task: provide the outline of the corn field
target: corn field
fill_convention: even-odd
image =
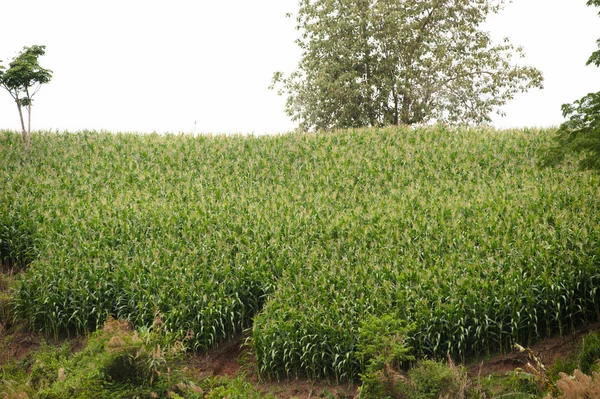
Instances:
[[[34,134],[29,155],[24,155],[18,133],[0,131],[0,257],[3,263],[23,269],[13,293],[12,306],[16,318],[50,334],[94,331],[109,316],[126,319],[138,326],[150,326],[158,313],[172,339],[188,339],[195,349],[210,348],[248,328],[260,373],[271,378],[355,379],[363,366],[355,353],[360,322],[367,316],[392,315],[413,325],[409,341],[418,356],[467,358],[510,349],[514,343],[525,344],[600,319],[600,180],[597,174],[576,171],[573,161],[554,170],[536,167],[536,150],[549,140],[552,130],[499,131],[484,129],[429,127],[416,129],[396,128],[262,137],[110,134],[93,132]]]

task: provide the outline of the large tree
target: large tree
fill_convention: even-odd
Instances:
[[[546,149],[542,159],[542,165],[555,165],[563,161],[567,154],[578,153],[583,155],[579,162],[579,168],[600,170],[600,92],[592,92],[571,104],[562,105],[563,116],[568,119],[559,128],[553,146]],[[597,42],[599,50],[592,53],[586,64],[600,67],[600,38]],[[588,0],[587,5],[600,7],[600,0]]]
[[[600,39],[597,40],[598,47],[599,49],[592,54],[587,63],[587,65],[594,64],[599,67],[600,67]],[[595,6],[600,7],[600,0],[588,0],[587,5],[590,6]],[[598,14],[600,17],[600,12]]]
[[[33,97],[38,91],[42,84],[48,83],[52,76],[52,71],[41,67],[37,59],[45,54],[45,46],[33,45],[34,46],[24,48],[9,64],[9,69],[0,67],[0,85],[6,89],[15,101],[18,109],[21,124],[23,140],[26,149],[29,148],[29,139],[31,128],[31,116]],[[23,108],[27,109],[28,117],[27,130],[25,127]]]
[[[432,121],[478,123],[490,121],[490,114],[518,93],[534,87],[541,87],[542,75],[536,68],[513,65],[513,57],[522,55],[522,50],[511,45],[507,39],[500,45],[493,45],[489,33],[480,29],[487,16],[500,10],[504,0],[300,0],[296,20],[301,36],[296,42],[303,52],[297,70],[287,77],[280,72],[274,74],[272,88],[277,87],[279,93],[287,95],[286,113],[304,129],[327,129],[337,127],[349,127],[423,123]]]

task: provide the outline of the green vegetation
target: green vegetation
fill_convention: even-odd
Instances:
[[[451,398],[455,399],[478,398],[484,399],[494,397],[491,393],[484,390],[479,381],[469,379],[465,369],[458,367],[452,363],[429,360],[421,360],[406,373],[373,374],[365,376],[361,379],[360,399],[430,399]]]
[[[600,363],[597,362],[600,358],[600,332],[596,333],[590,334],[584,338],[578,359],[578,369],[586,374],[590,374],[593,372],[600,372]]]
[[[563,161],[567,155],[573,153],[584,154],[579,163],[580,169],[593,169],[600,172],[600,91],[595,93],[589,93],[571,104],[563,104],[562,108],[563,116],[569,119],[561,125],[557,132],[553,145],[545,149],[542,164],[547,165],[555,165]],[[593,64],[600,68],[600,49],[592,53],[586,65]],[[588,0],[587,5],[600,7],[600,0]],[[600,39],[597,44],[600,48]]]
[[[505,398],[541,398],[548,399],[559,398],[564,399],[595,398],[600,397],[600,374],[596,371],[600,365],[600,341],[598,332],[592,332],[583,337],[580,347],[572,352],[566,359],[559,359],[548,369],[531,349],[515,345],[517,349],[528,354],[528,361],[524,368],[518,368],[503,375],[497,374],[488,375],[484,380],[478,380],[476,387],[481,388],[477,392],[485,397],[491,396],[496,399]],[[540,355],[545,356],[546,352]]]
[[[39,63],[38,58],[45,55],[45,46],[34,45],[30,47],[24,47],[22,51],[10,62],[8,70],[0,64],[0,86],[7,90],[16,103],[18,110],[22,131],[22,137],[25,148],[29,148],[29,137],[31,133],[31,116],[33,101],[33,97],[39,90],[42,84],[48,83],[52,77],[52,71],[41,67]],[[23,108],[27,109],[27,130],[25,127]]]
[[[483,123],[491,121],[490,114],[496,111],[516,94],[534,88],[542,88],[542,73],[535,68],[521,65],[514,61],[522,55],[522,49],[514,46],[507,39],[500,44],[493,44],[489,33],[479,28],[490,14],[499,12],[505,0],[449,1],[398,0],[375,1],[357,0],[299,0],[295,17],[300,37],[295,41],[302,53],[296,71],[285,77],[280,71],[274,74],[272,88],[277,87],[278,93],[287,97],[286,112],[304,130],[428,123],[432,121],[455,123]]]
[[[102,329],[92,334],[83,349],[74,353],[66,341],[60,348],[43,343],[37,352],[17,362],[13,362],[3,367],[3,380],[0,386],[0,393],[3,397],[14,398],[60,399],[69,398],[198,398],[268,398],[255,390],[241,377],[233,379],[206,377],[199,380],[177,365],[182,353],[182,342],[175,342],[165,346],[160,323],[156,323],[151,327],[133,331],[127,323],[110,319],[106,322]]]
[[[15,283],[9,310],[16,318],[49,333],[91,331],[103,325],[108,316],[128,320],[136,327],[150,327],[158,315],[164,324],[165,342],[185,341],[192,348],[209,348],[251,326],[251,343],[261,375],[277,379],[298,376],[339,380],[356,379],[370,361],[361,354],[361,322],[369,317],[400,320],[411,327],[405,338],[414,355],[457,359],[511,349],[514,342],[524,345],[551,334],[567,332],[579,324],[600,319],[599,175],[575,170],[574,161],[554,169],[537,169],[534,159],[538,148],[549,143],[550,131],[503,131],[434,127],[430,128],[397,128],[269,137],[206,137],[108,134],[90,132],[34,135],[29,156],[25,155],[16,133],[0,132],[0,259],[24,270]]]
[[[576,369],[586,374],[591,375],[595,372],[600,372],[600,331],[596,331],[590,333],[583,337],[582,341],[577,346],[566,358],[558,358],[548,369],[548,378],[553,384],[559,380],[561,373],[565,373],[569,375],[573,375]]]
[[[415,359],[410,354],[411,348],[406,345],[405,340],[408,330],[400,320],[388,315],[380,317],[367,317],[361,321],[357,346],[357,355],[364,365],[365,371],[360,375],[361,383],[361,398],[382,398],[388,395],[395,395],[398,390],[398,372],[399,366]]]

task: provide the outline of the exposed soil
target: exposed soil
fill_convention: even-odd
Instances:
[[[0,325],[0,367],[6,363],[12,361],[19,361],[25,358],[29,354],[39,349],[43,340],[47,345],[59,346],[68,341],[71,348],[72,353],[76,353],[85,347],[87,340],[84,336],[70,336],[72,337],[62,336],[56,337],[46,335],[19,327],[12,327],[6,330],[1,322]]]
[[[600,330],[600,321],[587,326],[579,328],[576,332],[561,337],[558,336],[543,340],[529,347],[537,358],[547,367],[551,366],[558,360],[565,360],[576,351],[577,347],[581,344],[583,336],[592,331]],[[480,375],[485,376],[494,373],[502,373],[513,370],[518,367],[523,368],[529,361],[527,353],[522,353],[514,349],[511,353],[496,356],[473,363],[468,366],[468,371],[470,375]]]
[[[40,337],[35,333],[23,330],[11,331],[4,331],[4,326],[0,324],[2,331],[0,335],[0,366],[12,360],[20,360],[26,356],[29,353],[39,348],[40,344]]]
[[[244,341],[243,337],[240,335],[233,339],[218,346],[218,347],[203,353],[195,353],[189,361],[190,368],[199,374],[207,376],[211,375],[215,376],[220,375],[232,377],[237,375],[241,368],[240,362],[243,351],[242,346]]]

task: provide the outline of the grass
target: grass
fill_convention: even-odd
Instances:
[[[536,167],[536,151],[554,133],[549,130],[496,130],[434,127],[413,129],[396,128],[268,137],[207,137],[113,134],[90,132],[33,135],[30,157],[25,158],[17,133],[0,132],[0,260],[25,270],[16,283],[10,307],[16,318],[46,332],[89,332],[102,325],[108,316],[125,319],[139,327],[152,325],[157,315],[163,320],[167,337],[173,341],[186,338],[194,348],[209,348],[247,328],[252,328],[251,343],[262,375],[273,378],[302,376],[340,380],[356,378],[364,366],[356,353],[361,320],[366,316],[398,318],[415,326],[408,340],[418,356],[464,358],[511,349],[514,342],[525,344],[600,318],[599,175],[577,171],[571,162],[553,170]]]

